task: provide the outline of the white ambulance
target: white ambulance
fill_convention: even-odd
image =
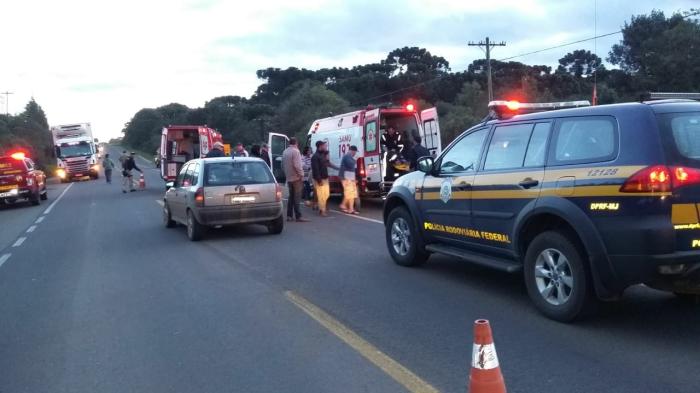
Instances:
[[[338,166],[343,155],[354,145],[358,147],[357,162],[357,173],[358,189],[361,197],[375,197],[385,195],[391,187],[394,180],[400,174],[390,171],[387,177],[387,160],[380,143],[381,137],[391,126],[401,135],[405,145],[405,150],[411,148],[415,136],[421,135],[422,145],[428,149],[434,157],[441,153],[441,141],[436,107],[418,112],[412,103],[402,107],[388,106],[374,107],[370,106],[365,109],[316,120],[312,124],[308,132],[306,145],[311,146],[314,151],[319,140],[327,143],[331,162]],[[281,134],[270,134],[270,151],[274,162],[286,145],[287,137]],[[336,170],[329,168],[331,193],[342,193],[342,187]]]

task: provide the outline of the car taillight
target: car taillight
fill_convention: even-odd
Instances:
[[[278,202],[282,201],[283,193],[282,187],[278,184],[276,184],[276,201]]]
[[[661,192],[669,192],[674,189],[686,186],[700,184],[700,169],[681,167],[669,167],[662,165],[657,165],[645,168],[632,175],[623,185],[620,190],[622,192],[632,193]]]
[[[195,205],[203,208],[205,200],[204,195],[204,189],[200,187],[195,192]]]
[[[357,159],[357,173],[360,178],[364,178],[366,175],[365,162],[363,157],[361,157]]]

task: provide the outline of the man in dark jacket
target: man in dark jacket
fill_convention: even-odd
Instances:
[[[136,170],[142,174],[142,170],[136,165],[135,158],[135,153],[131,151],[131,155],[124,160],[123,167],[123,176],[122,189],[123,193],[127,193],[127,189],[131,192],[135,191],[133,184],[133,179],[132,170]]]
[[[322,141],[316,141],[316,151],[311,159],[311,168],[315,192],[321,216],[327,217],[327,201],[330,195],[328,167],[338,169],[340,168],[331,163],[328,157],[328,152],[326,143]]]
[[[206,158],[219,157],[223,157],[225,156],[223,143],[219,142],[215,142],[212,149],[206,154]]]
[[[422,157],[431,155],[428,149],[421,145],[422,139],[418,134],[414,138],[414,145],[408,155],[410,158],[410,170],[417,170],[417,161]]]

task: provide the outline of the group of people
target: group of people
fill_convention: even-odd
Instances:
[[[125,149],[119,159],[122,170],[122,192],[125,193],[135,191],[132,172],[135,170],[143,174],[142,170],[137,165],[135,159],[135,153],[131,152],[129,155]],[[116,166],[114,162],[110,157],[108,153],[106,153],[102,161],[102,166],[104,170],[105,178],[107,183],[111,185],[112,179],[112,172]]]
[[[289,190],[289,196],[287,208],[287,221],[309,222],[309,220],[303,217],[300,206],[303,202],[308,206],[318,209],[320,215],[325,218],[328,214],[327,204],[330,194],[330,190],[328,168],[336,169],[343,186],[343,200],[340,205],[340,209],[346,214],[360,214],[354,207],[358,196],[355,177],[356,163],[355,156],[358,150],[356,146],[350,146],[349,151],[342,157],[339,167],[330,161],[327,145],[324,141],[316,141],[316,151],[312,152],[311,147],[307,147],[301,152],[296,138],[290,138],[289,146],[282,154],[282,164]]]

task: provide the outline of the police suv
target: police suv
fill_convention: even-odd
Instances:
[[[394,261],[403,266],[421,265],[433,253],[443,254],[511,273],[523,272],[529,296],[542,313],[555,320],[570,321],[594,308],[597,299],[616,299],[628,286],[641,283],[686,297],[700,293],[700,103],[689,99],[664,99],[653,101],[589,107],[587,101],[545,104],[524,104],[501,101],[490,102],[490,115],[485,121],[464,132],[436,158],[424,157],[419,162],[420,171],[403,176],[395,182],[385,202],[384,213],[387,246]]]

